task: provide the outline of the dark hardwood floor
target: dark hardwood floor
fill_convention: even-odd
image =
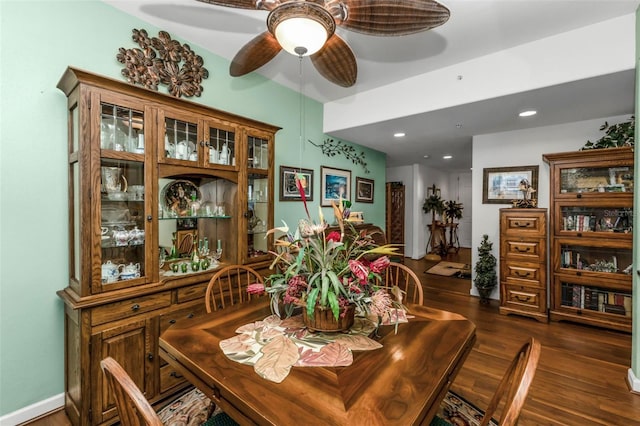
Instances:
[[[488,305],[479,305],[478,299],[469,295],[471,280],[436,276],[423,272],[436,262],[406,259],[405,263],[420,277],[424,288],[425,305],[460,313],[474,322],[477,327],[477,340],[475,346],[453,384],[451,389],[465,396],[481,408],[485,408],[499,381],[515,353],[528,337],[532,336],[542,343],[542,352],[538,368],[520,419],[519,425],[640,425],[640,396],[629,391],[626,379],[631,357],[631,335],[624,333],[564,322],[541,323],[533,319],[514,315],[506,316],[498,314],[498,301],[493,301]],[[40,426],[61,426],[70,424],[63,412],[59,411],[29,424]],[[459,253],[450,255],[446,260],[470,263],[471,249],[461,249]]]

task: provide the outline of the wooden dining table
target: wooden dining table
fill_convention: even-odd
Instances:
[[[353,364],[345,367],[293,367],[281,384],[266,380],[254,372],[253,367],[229,359],[220,348],[220,342],[235,335],[238,328],[253,321],[260,321],[271,314],[268,298],[264,297],[253,301],[214,312],[173,325],[159,337],[159,350],[162,357],[241,425],[408,425],[428,424],[435,414],[440,403],[475,342],[475,325],[461,315],[420,305],[407,305],[410,317],[407,323],[387,326],[381,326],[372,338],[382,344],[381,348],[371,351],[353,353]]]

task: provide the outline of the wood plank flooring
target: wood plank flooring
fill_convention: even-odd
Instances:
[[[530,335],[541,341],[542,353],[537,371],[520,419],[519,425],[640,425],[640,396],[629,391],[626,379],[631,357],[631,335],[582,325],[562,322],[541,323],[530,318],[513,315],[506,316],[498,314],[498,301],[493,301],[488,305],[480,305],[477,298],[469,296],[470,280],[437,276],[423,273],[436,262],[406,259],[405,263],[415,271],[422,281],[426,305],[459,313],[473,321],[477,327],[477,342],[452,386],[453,390],[465,396],[481,408],[485,407],[514,354]],[[59,411],[29,424],[39,426],[65,426],[70,424],[63,411]],[[470,264],[471,249],[461,249],[459,253],[449,255],[446,260]]]

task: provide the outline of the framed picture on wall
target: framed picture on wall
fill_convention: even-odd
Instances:
[[[351,194],[350,190],[351,182],[351,172],[348,170],[332,168],[325,166],[321,166],[321,205],[325,207],[331,206],[331,201],[337,201],[341,198],[345,200],[351,201]]]
[[[538,183],[538,165],[533,166],[523,166],[492,168],[483,168],[483,204],[512,204],[513,201],[523,197],[520,187],[521,181],[526,180],[534,191],[537,191]]]
[[[374,199],[374,180],[358,177],[356,177],[356,186],[355,201],[358,202],[369,203],[373,203]]]
[[[313,170],[309,169],[297,168],[286,166],[280,166],[280,192],[279,201],[301,201],[302,198],[296,184],[296,178],[299,177],[302,183],[304,190],[305,197],[307,201],[313,201]]]

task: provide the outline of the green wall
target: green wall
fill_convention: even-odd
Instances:
[[[64,392],[63,361],[63,305],[55,293],[67,285],[67,231],[66,98],[55,86],[68,65],[119,79],[121,65],[114,59],[119,47],[136,47],[130,36],[133,28],[145,28],[153,37],[160,30],[96,0],[52,1],[16,1],[0,0],[0,416]],[[385,156],[380,152],[364,149],[370,174],[343,158],[322,156],[320,149],[309,144],[299,145],[299,94],[256,75],[233,79],[228,76],[228,61],[204,51],[202,47],[189,43],[203,58],[211,77],[203,82],[204,94],[194,101],[282,127],[276,136],[276,170],[282,165],[309,168],[315,170],[314,199],[309,211],[318,212],[320,165],[352,170],[352,184],[357,176],[375,179],[375,204],[354,204],[353,210],[364,211],[366,220],[384,227]],[[322,132],[322,104],[306,99],[305,139],[321,142],[327,137]],[[305,214],[301,202],[276,202],[275,214],[277,225],[282,218],[291,225]],[[324,208],[324,214],[330,218],[331,211]]]

